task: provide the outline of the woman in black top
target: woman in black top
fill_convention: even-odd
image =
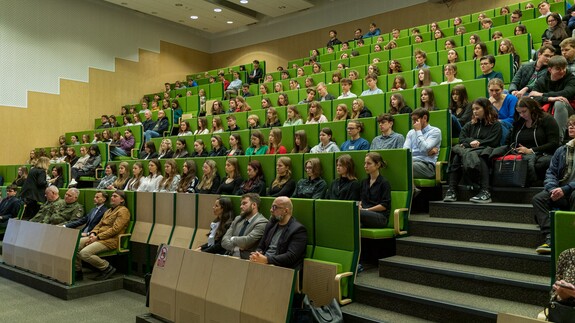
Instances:
[[[196,187],[196,192],[202,194],[216,194],[217,190],[220,185],[220,177],[218,173],[216,163],[212,160],[209,159],[204,162],[203,169],[202,167],[203,173],[202,178],[200,182]]]
[[[208,242],[204,244],[195,250],[204,252],[223,255],[226,251],[221,245],[222,238],[230,226],[234,217],[233,205],[230,199],[225,197],[220,197],[214,202],[213,211],[215,217],[210,226],[210,232],[207,234],[208,238]]]
[[[40,208],[39,202],[40,203],[46,202],[45,192],[44,192],[48,184],[46,178],[46,173],[50,162],[47,157],[40,157],[34,167],[30,171],[22,187],[20,195],[26,205],[23,219],[27,220],[36,215]]]
[[[227,156],[233,156],[244,155],[244,152],[242,148],[241,139],[240,135],[236,133],[232,133],[230,136],[229,140],[230,148],[226,153]]]
[[[264,178],[263,169],[261,163],[257,160],[251,160],[248,164],[247,169],[248,179],[245,181],[243,183],[238,191],[237,195],[242,195],[248,193],[257,193],[261,196],[265,196],[266,190],[266,184]]]
[[[276,168],[276,178],[272,183],[269,190],[269,196],[274,197],[285,196],[290,197],[295,190],[296,183],[292,177],[291,164],[291,159],[288,157],[281,157],[277,159]]]
[[[359,201],[360,186],[355,173],[355,166],[353,160],[349,154],[345,154],[338,157],[336,161],[336,170],[339,176],[340,177],[332,182],[331,186],[328,190],[327,199],[340,200],[346,200]]]
[[[148,160],[154,159],[158,157],[158,152],[157,154],[155,144],[151,141],[147,141],[144,146],[144,150],[140,154],[139,159],[143,159]]]
[[[225,156],[227,151],[227,150],[223,144],[223,141],[220,135],[212,135],[211,140],[212,150],[209,155],[211,157],[221,156]]]
[[[217,191],[217,194],[228,195],[233,195],[237,194],[241,186],[244,181],[241,175],[239,168],[239,163],[237,158],[230,158],[226,160],[225,168],[226,176],[225,181],[222,181]]]
[[[202,139],[196,139],[194,143],[194,151],[191,156],[192,157],[206,157],[209,155],[208,154],[205,150],[205,145]]]
[[[196,193],[196,187],[199,180],[196,174],[196,163],[191,159],[187,159],[182,167],[182,175],[180,181],[178,185],[177,192],[182,193]]]
[[[472,112],[471,105],[468,100],[468,95],[465,86],[461,84],[458,84],[453,87],[451,91],[449,109],[452,115],[456,117],[462,127],[471,120],[472,116]]]
[[[364,167],[368,177],[361,182],[360,220],[362,228],[386,228],[390,212],[391,202],[391,188],[389,182],[380,174],[379,170],[384,167],[386,163],[378,153],[372,152],[366,154]]]
[[[320,199],[324,197],[326,191],[327,185],[326,181],[321,177],[322,168],[321,167],[321,162],[319,158],[309,158],[305,163],[305,170],[307,177],[298,181],[296,185],[296,189],[292,195],[293,198],[303,198]]]
[[[49,184],[57,187],[58,188],[63,188],[64,186],[63,167],[59,165],[56,165],[52,168],[51,173],[52,177],[48,182]]]

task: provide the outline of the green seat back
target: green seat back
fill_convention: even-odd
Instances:
[[[465,61],[456,63],[457,69],[457,78],[464,80],[472,80],[476,78],[476,66],[475,61],[471,60],[467,60],[469,61]]]
[[[250,160],[257,160],[261,163],[266,183],[266,188],[269,188],[274,180],[276,175],[276,155],[253,155],[255,156],[250,156]]]
[[[390,50],[390,59],[397,59],[401,58],[410,57],[412,56],[412,46],[410,45],[406,46],[394,48]]]
[[[331,129],[332,131],[332,141],[334,141],[338,146],[339,148],[343,143],[343,142],[347,140],[347,135],[346,124],[345,122],[341,122],[335,121],[337,122],[329,122],[320,124],[319,127],[317,134],[319,141],[319,132],[320,132],[322,128],[326,127]]]
[[[306,199],[295,198],[291,199],[293,206],[293,215],[307,230],[307,234],[308,238],[306,252],[306,258],[313,258],[313,251],[315,243],[315,228],[314,209],[314,205],[315,201],[311,199]]]
[[[482,97],[488,97],[487,88],[487,79],[474,79],[458,83],[464,85],[468,94],[469,102],[471,102],[476,99]],[[450,89],[454,89],[452,88],[458,84],[450,84]]]
[[[438,52],[438,63],[441,64],[447,64],[448,52],[450,50],[441,50],[439,51]],[[466,60],[466,48],[464,47],[456,47],[455,50],[457,53],[459,58],[459,62],[462,62]],[[459,69],[458,72],[458,76],[460,76],[459,73]]]
[[[304,163],[311,158],[317,158],[320,160],[322,169],[321,176],[326,182],[329,188],[329,186],[334,179],[335,173],[335,162],[334,153],[319,153],[313,154],[305,154],[304,159]],[[305,177],[305,171],[304,174]]]
[[[360,98],[364,101],[364,105],[369,108],[372,113],[373,116],[376,116],[382,113],[384,113],[385,109],[386,102],[385,97],[385,93],[381,93],[383,94],[377,94],[373,95],[363,96]],[[351,108],[351,104],[347,106],[349,107],[347,108]],[[381,75],[378,79],[378,80],[383,77]]]
[[[552,281],[555,277],[555,270],[560,253],[571,248],[575,248],[575,238],[572,231],[575,229],[575,212],[565,211],[556,211],[551,213],[552,228],[551,232],[552,236],[552,246],[553,250],[552,255]]]
[[[384,54],[373,56],[371,55],[378,54],[380,53],[372,53],[368,55],[360,55],[355,57],[351,57],[349,60],[349,67],[354,67],[364,65],[368,65],[371,61],[373,58],[377,57],[383,60]],[[384,52],[379,52],[382,53]]]

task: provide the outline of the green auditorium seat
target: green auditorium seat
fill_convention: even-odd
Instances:
[[[364,88],[364,81],[363,79],[360,79],[352,81],[352,86],[350,90],[350,91],[358,96],[363,92]]]
[[[414,179],[415,185],[418,187],[434,187],[444,182],[445,182],[445,170],[449,159],[451,147],[451,116],[449,110],[445,109],[446,110],[439,110],[430,112],[429,123],[433,126],[438,127],[441,131],[442,137],[439,154],[436,164],[436,177],[433,179]]]
[[[449,29],[450,25],[450,21],[448,20],[442,20],[437,22],[438,27],[442,30],[446,30]]]
[[[193,96],[185,97],[186,103],[185,107],[187,107],[182,111],[187,114],[191,114],[195,117],[199,116],[200,104],[199,96],[197,95],[191,95]]]
[[[325,84],[326,80],[325,72],[320,72],[322,73],[312,74],[311,77],[313,78],[315,86],[316,84],[316,87],[318,83],[323,82],[324,82]],[[303,85],[305,86],[305,79]],[[302,83],[299,84],[302,85]]]
[[[415,45],[414,46],[408,45],[409,46],[398,47],[390,50],[390,59],[398,59],[412,56],[413,48]]]
[[[274,180],[276,175],[276,155],[254,155],[255,156],[250,156],[250,160],[257,160],[261,163],[264,176],[266,183],[266,188],[269,188]],[[267,214],[269,214],[269,207],[266,211],[268,211]],[[282,155],[277,155],[278,157]]]
[[[564,1],[560,1],[562,2],[551,2],[550,5],[550,11],[552,12],[556,12],[562,15],[562,17],[565,13],[566,9],[566,2]]]
[[[420,106],[420,100],[419,96],[416,96],[416,89],[411,88],[410,83],[407,83],[408,87],[409,88],[399,92],[403,97],[406,103],[406,105],[410,107],[414,110]],[[389,100],[385,102],[389,103]]]
[[[305,154],[304,159],[304,163],[311,158],[316,158],[320,159],[322,170],[321,176],[326,182],[328,188],[334,179],[335,173],[335,161],[333,153],[318,153],[314,154],[308,153],[310,154]],[[337,144],[340,145],[340,143]],[[344,123],[339,123],[342,124]]]
[[[227,158],[226,156],[219,156],[217,157],[209,157],[209,159],[214,160],[212,161],[216,162],[218,173],[223,181],[226,176],[225,167],[226,162]],[[197,166],[202,167],[202,165],[195,165]]]
[[[415,80],[414,71],[410,68],[408,69],[404,67],[404,63],[399,60],[403,68],[403,72],[391,74],[387,75],[389,89],[393,86],[394,82],[393,82],[396,76],[399,75],[403,76],[405,78],[406,84],[408,89],[412,87],[413,87]],[[408,58],[410,62],[408,66],[411,66],[411,58],[412,57]]]
[[[294,129],[294,133],[297,131],[302,130],[306,132],[308,144],[310,148],[318,144],[319,140],[319,132],[320,130],[323,126],[323,124],[305,124],[306,119],[303,119],[304,124],[295,126]],[[302,110],[303,109],[299,109],[301,115]],[[306,113],[306,118],[307,116],[307,111]]]
[[[387,163],[387,167],[382,169],[381,173],[389,182],[392,190],[391,195],[392,200],[390,211],[390,217],[386,228],[370,228],[361,229],[361,234],[362,238],[375,239],[387,239],[399,236],[407,233],[408,216],[411,205],[412,183],[412,159],[410,151],[406,149],[392,149],[386,150],[373,151],[380,154]]]
[[[344,143],[342,142],[346,141],[347,135],[346,124],[345,122],[335,121],[336,122],[331,122],[323,123],[319,125],[320,132],[322,128],[326,127],[331,129],[333,134],[332,139],[337,145],[339,147]],[[317,134],[319,138],[319,130]]]
[[[401,37],[395,40],[396,44],[397,44],[397,48],[406,47],[410,46],[410,38],[406,35],[405,37]]]
[[[364,106],[368,107],[370,111],[371,111],[373,116],[376,116],[380,114],[385,112],[386,101],[385,98],[385,93],[381,93],[383,94],[377,94],[373,95],[363,96],[361,98],[364,102]],[[378,80],[378,87],[379,85],[379,81],[381,77],[379,77]],[[349,107],[347,108],[351,108],[351,104],[347,106]],[[383,89],[386,87],[381,87],[379,88]]]
[[[371,143],[374,137],[378,135],[379,129],[376,118],[375,116],[373,117],[366,118],[362,118],[358,119],[364,124],[364,130],[362,134],[361,133],[361,137],[365,139]],[[346,139],[350,139],[348,135]]]
[[[311,199],[292,198],[291,200],[293,205],[293,215],[307,230],[307,234],[308,238],[305,257],[309,258],[313,257],[313,252],[315,244],[315,228],[314,205],[315,201]]]
[[[465,81],[461,83],[450,84],[450,91],[458,84],[464,85],[468,94],[469,102],[471,102],[475,99],[482,97],[488,97],[487,86],[487,79],[476,79],[472,80]]]
[[[251,140],[250,130],[246,128],[241,128],[244,130],[234,131],[230,133],[233,134],[237,134],[241,137],[240,138],[242,144],[242,147],[244,151],[250,146],[250,138]],[[229,146],[229,143],[226,143],[227,146]]]
[[[252,110],[262,109],[261,108],[261,103],[263,96],[264,95],[253,95],[255,96],[250,96],[245,98],[246,103],[250,106]],[[268,89],[269,91],[270,85],[269,83],[263,83],[260,85],[266,86]]]
[[[481,29],[480,28],[480,23],[476,20],[478,19],[471,19],[473,20],[468,23],[465,23],[461,25],[466,28],[467,33],[474,33]],[[468,41],[469,37],[468,36],[466,41]]]
[[[437,52],[438,58],[438,64],[443,65],[448,64],[448,54],[449,50],[441,50]],[[467,61],[466,60],[466,48],[464,47],[457,47],[454,49],[457,53],[459,58],[459,62]],[[458,69],[458,77],[460,72]]]
[[[411,128],[412,123],[409,114],[397,114],[395,115],[394,116],[394,123],[393,128],[394,132],[396,132],[401,134],[405,137]]]
[[[499,12],[494,12],[496,11],[492,8],[490,9],[488,9],[481,11],[473,13],[471,15],[473,21],[478,21],[478,18],[481,13],[485,14],[487,18],[488,17],[491,18],[499,14]]]
[[[559,211],[550,212],[551,221],[552,249],[552,264],[551,262],[552,273],[551,278],[554,282],[557,263],[560,253],[571,248],[575,248],[575,238],[573,234],[575,227],[575,212],[567,211]]]
[[[440,109],[447,109],[449,105],[450,101],[450,96],[449,87],[448,83],[443,85],[439,85],[430,87],[428,88],[432,89],[435,97],[436,106]],[[416,91],[416,98],[419,98],[423,89],[424,88],[417,88]]]
[[[367,40],[368,39],[364,39],[365,46],[361,47],[356,47],[353,49],[358,51],[360,55],[365,55],[370,54],[371,50],[370,45],[372,43],[368,43]]]
[[[384,92],[386,92],[389,88],[388,79],[386,73],[382,73],[380,74],[385,74],[377,77],[377,87],[383,91]],[[365,84],[365,88],[367,89],[368,88],[367,84]],[[364,97],[361,98],[364,99]]]
[[[250,84],[249,88],[249,92],[253,95],[259,95],[259,85],[261,84],[256,83],[254,84]]]
[[[496,62],[493,70],[502,73],[504,83],[510,83],[513,77],[513,59],[509,53],[504,55],[500,55],[496,57]],[[476,67],[476,72],[478,76],[481,75],[480,63],[479,59],[475,61]]]
[[[283,125],[287,118],[287,107],[275,107],[276,111],[277,111],[280,123]]]
[[[493,31],[497,31],[500,26],[504,26],[507,22],[507,18],[509,17],[505,16],[497,15],[498,16],[494,16],[490,17],[493,23],[492,28]],[[500,12],[496,13],[499,14],[499,13]]]
[[[321,101],[320,103],[322,107],[323,113],[329,121],[333,119],[332,106],[332,102],[331,100],[327,100],[325,101]]]
[[[291,159],[292,165],[292,177],[296,182],[303,178],[305,174],[304,167],[304,154],[298,153],[287,153],[289,154],[281,155],[287,157]]]
[[[338,58],[335,59],[329,62],[322,64],[322,67],[324,71],[330,71],[337,70],[338,66],[341,63],[346,65],[344,66],[350,66],[350,59],[348,58],[342,59],[338,57]],[[331,81],[331,78],[326,77],[327,81]],[[365,56],[369,56],[367,55],[362,55]]]
[[[433,40],[427,40],[429,41],[425,41],[422,43],[415,43],[413,40],[412,43],[413,50],[418,49],[420,49],[428,53],[436,52],[438,48],[436,46],[436,42]]]
[[[244,156],[233,156],[238,159],[239,168],[242,177],[244,178],[248,178],[247,173],[247,167],[251,156],[247,156],[243,155]]]
[[[334,83],[330,84],[327,84],[327,91],[332,95],[337,98],[341,93],[341,88],[340,83]]]
[[[351,57],[349,60],[349,67],[352,68],[363,65],[367,65],[371,62],[373,58],[377,57],[385,61],[384,57],[389,56],[386,52],[380,52],[378,53],[374,53],[356,56],[357,57]]]
[[[475,79],[476,75],[476,65],[474,60],[469,60],[465,61],[456,63],[457,69],[457,78],[464,80],[471,80]]]
[[[335,59],[335,53],[324,53],[326,54],[321,54],[319,57],[319,62],[328,62]],[[323,64],[322,65],[323,67]]]
[[[435,66],[430,66],[429,71],[430,69],[431,80],[436,83],[439,84],[443,81],[444,75],[444,68],[442,64]]]

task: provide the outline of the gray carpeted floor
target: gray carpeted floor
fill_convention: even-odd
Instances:
[[[88,297],[67,301],[59,299],[31,288],[0,277],[0,321],[13,323],[54,322],[62,323],[69,322],[92,322],[96,323],[107,322],[134,322],[137,315],[150,312],[145,306],[145,297],[141,295],[124,290],[120,290]]]

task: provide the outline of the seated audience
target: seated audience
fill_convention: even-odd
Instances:
[[[77,182],[81,176],[94,176],[96,168],[98,168],[101,164],[101,158],[99,148],[97,145],[90,145],[89,151],[90,157],[86,161],[82,168],[78,169],[72,167],[71,172],[72,178],[68,186],[72,186],[77,185]]]
[[[464,85],[455,85],[451,90],[449,110],[451,111],[452,116],[455,116],[462,127],[471,120],[473,114],[472,110],[471,105],[468,101],[468,96],[467,91]]]
[[[313,101],[308,104],[308,118],[306,122],[306,124],[312,124],[328,122],[328,121],[327,117],[323,114],[323,109],[319,101]]]
[[[515,74],[519,68],[521,64],[521,60],[519,55],[518,55],[512,42],[508,39],[503,39],[500,43],[498,53],[499,51],[499,55],[511,54],[513,61],[513,74]]]
[[[177,190],[179,182],[181,178],[178,172],[176,162],[172,159],[168,159],[164,165],[164,169],[165,175],[158,185],[159,192],[170,192],[175,193]]]
[[[281,144],[282,138],[282,132],[280,128],[274,128],[270,130],[269,138],[269,148],[267,152],[267,154],[285,154],[287,153],[287,149]]]
[[[307,88],[306,92],[307,94],[306,98],[298,103],[299,104],[309,104],[315,100],[316,90],[312,88]]]
[[[479,42],[476,41],[474,45],[474,49],[473,60],[477,60],[480,59],[485,56],[489,55],[488,51],[487,46],[484,42],[479,41]]]
[[[144,134],[144,138],[145,142],[150,141],[151,138],[154,138],[163,136],[164,132],[168,131],[169,126],[169,122],[165,114],[164,110],[159,110],[158,113],[158,118],[154,125],[150,129],[145,131]]]
[[[173,155],[172,158],[185,158],[189,156],[189,153],[187,149],[187,144],[184,138],[178,137],[176,140],[176,150]]]
[[[224,132],[223,125],[221,118],[218,116],[214,116],[212,120],[212,131],[211,131],[213,134],[222,133]]]
[[[75,266],[77,280],[83,279],[82,268],[82,261],[86,262],[101,272],[93,279],[98,280],[106,280],[115,273],[116,269],[107,261],[98,257],[98,254],[105,251],[117,249],[119,241],[118,236],[126,231],[131,217],[130,212],[126,206],[126,195],[122,190],[118,190],[112,193],[110,207],[104,214],[102,219],[86,237],[79,238],[78,249]]]
[[[227,158],[225,165],[225,169],[226,177],[221,183],[217,190],[216,194],[229,195],[238,195],[240,188],[244,181],[241,175],[239,167],[239,163],[237,158]]]
[[[17,176],[12,183],[12,185],[19,186],[23,186],[28,176],[28,168],[25,166],[20,166],[19,168],[18,166]],[[84,149],[85,152],[85,147],[81,147],[80,150]]]
[[[460,134],[459,140],[459,144],[453,147],[451,157],[448,168],[449,180],[449,187],[444,198],[443,202],[453,202],[457,201],[457,187],[465,172],[471,180],[479,180],[480,188],[480,193],[470,199],[471,202],[480,203],[487,203],[491,202],[491,197],[489,189],[489,175],[490,175],[487,156],[483,153],[486,147],[497,147],[501,141],[502,129],[501,122],[498,122],[498,117],[497,113],[491,106],[490,101],[484,98],[478,98],[472,103],[473,118],[463,128]]]
[[[143,164],[140,162],[135,162],[132,167],[132,172],[133,176],[129,179],[124,190],[129,191],[137,191],[143,180],[144,176]]]
[[[199,180],[196,174],[197,170],[196,168],[196,164],[193,159],[189,159],[184,162],[182,169],[182,175],[179,182],[177,186],[176,192],[181,193],[196,193],[196,186]]]
[[[345,200],[360,201],[360,186],[356,175],[354,161],[348,153],[340,156],[336,159],[336,171],[339,177],[333,181],[330,188],[329,187],[326,196],[327,199],[336,200]]]
[[[310,151],[310,147],[307,143],[307,136],[305,130],[296,130],[294,134],[294,147],[291,152],[292,153],[307,153]]]
[[[6,187],[6,197],[0,201],[0,228],[6,228],[8,223],[9,219],[17,217],[24,202],[17,195],[17,191],[18,187],[13,184]]]
[[[537,60],[522,64],[518,71],[515,74],[509,86],[509,92],[513,95],[519,98],[530,93],[538,79],[542,78],[546,75],[548,70],[547,67],[549,60],[554,54],[554,47],[547,45],[543,45],[538,51]]]
[[[426,178],[430,179],[435,178],[435,166],[438,156],[442,138],[440,129],[429,124],[429,111],[423,108],[419,108],[412,112],[411,119],[413,124],[411,129],[408,133],[403,148],[410,149],[412,154],[413,178]]]
[[[292,176],[291,163],[291,159],[287,157],[281,157],[277,159],[276,168],[276,178],[272,183],[270,187],[268,195],[273,197],[286,196],[291,196],[294,192],[296,183]]]
[[[277,102],[277,106],[279,107],[286,106],[286,108],[289,104],[289,98],[287,94],[288,93],[280,93],[278,96]]]
[[[80,219],[83,215],[83,206],[77,202],[80,192],[77,188],[72,188],[68,189],[65,194],[64,200],[59,199],[59,190],[54,186],[49,186],[46,190],[46,197],[48,202],[45,204],[50,204],[45,209],[43,205],[39,212],[29,221],[47,224],[58,225],[70,221]]]
[[[432,81],[431,80],[431,74],[429,68],[420,68],[418,72],[417,80],[413,88],[418,88],[432,86],[437,85],[437,83]]]
[[[263,75],[263,71],[260,67],[259,65],[260,65],[258,60],[254,60],[252,63],[253,69],[248,75],[248,82],[251,84],[257,84],[262,79]]]
[[[343,143],[340,148],[341,151],[364,150],[369,150],[370,145],[368,141],[360,136],[364,130],[364,126],[362,122],[358,120],[350,120],[347,125],[347,131],[349,139]]]
[[[445,66],[444,71],[445,81],[441,82],[442,86],[444,84],[458,83],[463,81],[462,80],[457,78],[457,65],[453,64],[454,63],[450,63],[446,65]]]
[[[403,148],[403,146],[405,139],[403,135],[393,131],[394,119],[393,115],[389,113],[384,113],[377,117],[379,128],[381,132],[381,135],[374,138],[370,146],[369,150],[394,149],[398,149]]]
[[[513,118],[518,99],[514,96],[503,93],[504,87],[503,80],[496,78],[488,81],[488,88],[490,95],[489,99],[493,107],[497,110],[499,119],[502,124],[502,130],[503,142],[505,142],[505,139],[509,133],[513,122]]]
[[[210,230],[207,235],[208,238],[206,243],[197,248],[196,250],[209,253],[222,255],[226,253],[226,250],[221,245],[223,237],[231,225],[233,216],[233,206],[231,200],[225,197],[220,197],[214,202],[213,211],[215,218],[210,225]]]
[[[316,158],[309,158],[305,163],[305,171],[307,177],[298,181],[294,192],[292,195],[293,198],[303,198],[320,199],[324,197],[326,191],[327,185],[324,179],[320,178],[322,170],[320,159]]]
[[[260,127],[260,123],[258,115],[254,114],[252,114],[247,117],[247,121],[248,129],[252,130],[255,129],[259,129]]]
[[[426,52],[423,51],[419,49],[414,50],[414,54],[416,65],[414,69],[414,70],[418,70],[422,68],[429,68],[429,67],[426,63],[427,57]]]
[[[387,226],[390,212],[391,202],[391,187],[387,179],[380,174],[380,169],[386,167],[386,163],[382,158],[380,154],[374,152],[366,153],[364,168],[369,177],[361,181],[360,201],[359,205],[360,209],[360,220],[362,228],[383,228]]]
[[[337,105],[336,110],[336,112],[333,121],[345,121],[349,119],[350,117],[350,112],[349,112],[346,104],[342,103],[341,103]]]
[[[121,162],[119,165],[117,178],[112,184],[107,187],[107,189],[114,190],[118,189],[123,190],[126,186],[130,177],[130,173],[129,166],[128,162]]]
[[[100,190],[96,192],[93,199],[94,207],[89,212],[80,218],[63,224],[64,227],[69,228],[74,228],[83,227],[81,230],[81,236],[86,237],[94,228],[101,220],[103,215],[108,208],[105,204],[108,199],[108,192]]]
[[[203,140],[201,139],[196,139],[194,142],[194,151],[191,156],[192,157],[206,157],[208,156],[208,152],[205,149],[205,145]]]
[[[377,76],[374,74],[368,74],[365,78],[366,83],[368,87],[368,89],[363,91],[361,95],[361,96],[379,94],[384,93],[382,90],[377,87]]]
[[[205,117],[199,117],[198,120],[197,124],[198,126],[197,130],[192,134],[196,135],[207,134],[209,133],[209,131],[207,123],[207,118]]]
[[[125,129],[124,136],[121,136],[116,146],[110,148],[110,153],[112,158],[118,156],[129,156],[135,144],[135,139],[131,129]]]
[[[350,90],[352,86],[352,82],[351,79],[347,78],[343,78],[340,82],[342,91],[341,95],[337,98],[339,99],[346,98],[352,98],[358,96],[350,91]]]
[[[220,135],[213,135],[211,138],[212,151],[209,153],[209,157],[225,156],[227,151],[226,147],[223,145],[223,141]]]
[[[316,87],[316,91],[318,92],[319,97],[319,101],[334,100],[335,98],[334,96],[329,93],[328,93],[326,84],[323,82],[319,82]]]
[[[179,130],[177,135],[180,136],[186,136],[193,135],[193,133],[190,128],[190,125],[188,121],[183,121],[181,122],[180,123]]]
[[[544,31],[541,37],[542,41],[542,45],[550,45],[554,47],[556,55],[561,55],[561,51],[560,44],[563,40],[569,37],[565,29],[565,25],[562,21],[562,19],[559,13],[553,13],[549,12],[546,18],[548,28],[544,30]]]
[[[140,186],[138,187],[138,191],[143,192],[158,192],[159,183],[163,180],[163,176],[161,173],[161,162],[157,159],[153,159],[148,162],[148,169],[149,173],[148,176],[142,178]]]
[[[267,109],[266,114],[266,120],[264,126],[266,128],[276,127],[280,127],[281,123],[279,119],[279,115],[276,109],[272,107],[271,107]]]
[[[266,154],[268,150],[268,146],[266,144],[263,134],[258,130],[254,130],[251,134],[251,145],[250,147],[246,149],[246,155],[262,155]]]
[[[352,109],[350,113],[350,118],[352,119],[365,118],[372,117],[372,112],[364,105],[364,101],[362,99],[358,98],[353,100],[352,105]]]
[[[339,152],[340,150],[336,142],[331,141],[333,134],[331,129],[326,127],[321,129],[319,136],[319,143],[311,149],[310,153],[318,153],[335,152]]]
[[[485,78],[489,81],[492,79],[497,78],[502,80],[503,82],[503,75],[499,72],[494,71],[493,69],[495,65],[495,57],[491,55],[485,55],[487,56],[482,56],[480,59],[480,67],[482,72],[483,73],[476,78],[478,79]]]
[[[404,77],[402,75],[398,75],[394,78],[392,86],[390,89],[390,91],[401,91],[406,89],[407,87],[406,81]]]
[[[296,106],[290,104],[287,108],[287,118],[283,125],[284,126],[292,126],[299,125],[303,124],[302,118]]]
[[[230,227],[226,232],[222,240],[221,245],[226,250],[225,254],[245,259],[249,259],[250,254],[255,250],[262,236],[268,221],[259,211],[259,207],[261,199],[256,193],[249,193],[242,196],[240,207],[242,213],[235,217]]]
[[[106,189],[112,185],[116,180],[117,178],[117,174],[116,176],[117,169],[116,164],[114,164],[108,163],[105,168],[104,172],[105,176],[101,179],[97,187],[97,189]]]
[[[292,216],[293,208],[292,202],[288,197],[282,196],[275,199],[270,209],[271,215],[270,221],[266,224],[263,235],[255,252],[250,253],[249,260],[252,262],[267,264],[299,270],[303,267],[303,260],[305,256],[307,245],[307,229]]]
[[[261,196],[265,196],[266,190],[266,184],[264,179],[263,168],[259,160],[252,160],[248,163],[247,170],[248,179],[243,182],[240,186],[238,192],[237,190],[237,195],[243,195],[247,193],[255,193]]]
[[[227,132],[228,131],[236,131],[240,130],[240,128],[237,124],[237,121],[235,116],[233,115],[228,115],[226,118],[228,126]]]
[[[403,96],[399,93],[395,93],[391,95],[389,109],[390,107],[390,114],[394,115],[395,114],[400,114],[411,113],[412,109],[408,106],[407,105]]]
[[[230,149],[226,151],[226,156],[234,156],[243,155],[244,153],[242,148],[241,139],[240,135],[236,133],[232,133],[230,136],[229,141]]]
[[[151,141],[149,141],[144,144],[144,149],[140,154],[139,159],[145,159],[143,160],[153,159],[158,157],[158,153],[156,152],[156,148],[154,143]]]
[[[53,167],[51,172],[52,176],[48,181],[48,184],[55,186],[58,188],[63,188],[64,184],[63,167],[60,165],[56,165]]]
[[[163,159],[172,158],[173,156],[172,144],[171,140],[166,138],[162,140],[160,145],[160,149],[158,152],[158,159]]]
[[[229,84],[225,90],[224,94],[224,98],[228,100],[230,99],[232,95],[237,95],[239,92],[241,88],[243,83],[241,79],[240,78],[239,72],[235,71],[232,72],[233,80]]]
[[[215,194],[220,186],[220,177],[217,170],[217,166],[215,162],[211,159],[207,159],[204,163],[202,168],[203,174],[201,180],[196,187],[196,192],[202,194]]]

